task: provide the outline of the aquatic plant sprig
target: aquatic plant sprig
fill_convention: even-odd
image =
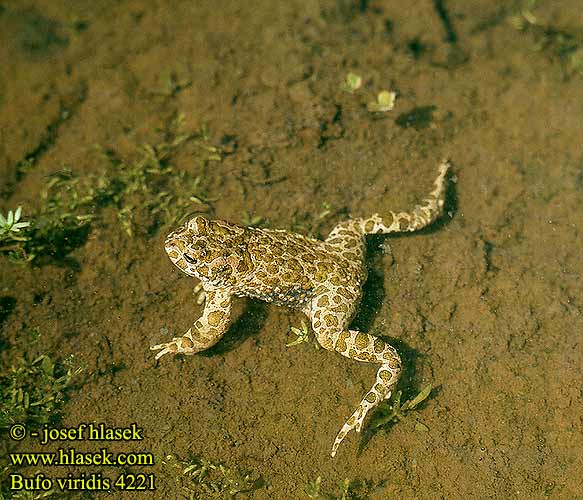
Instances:
[[[17,260],[24,258],[26,261],[26,254],[23,249],[24,245],[30,240],[29,229],[32,223],[28,221],[21,221],[22,211],[22,207],[19,206],[15,211],[9,210],[7,215],[3,216],[0,212],[0,253],[5,253]]]
[[[327,491],[322,488],[322,477],[318,476],[315,480],[308,482],[304,489],[304,493],[312,500],[365,500],[370,498],[371,481],[363,480],[351,480],[347,478],[341,481],[336,482],[337,486],[335,492]]]
[[[20,205],[14,212],[10,210],[5,218],[0,212],[0,236],[10,233],[19,233],[21,229],[25,228],[30,226],[30,222],[19,222],[22,214],[22,207]],[[13,239],[21,241],[25,241],[26,237],[11,235]]]
[[[388,423],[399,420],[404,418],[406,413],[412,410],[429,397],[432,389],[432,385],[428,384],[413,398],[401,404],[402,391],[397,391],[393,399],[392,404],[388,407],[381,407],[371,421],[370,426],[373,429],[378,428]]]
[[[265,226],[265,219],[261,216],[251,215],[251,213],[247,211],[244,211],[241,216],[241,220],[243,224],[248,227],[260,227]]]
[[[302,319],[301,324],[301,328],[291,326],[290,331],[296,335],[296,339],[289,343],[284,346],[291,347],[303,343],[309,342],[309,335],[306,323]]]
[[[239,493],[249,492],[260,487],[262,483],[259,478],[254,474],[243,471],[238,468],[232,468],[220,463],[213,462],[203,457],[190,456],[187,460],[182,460],[172,455],[168,455],[161,462],[163,466],[170,466],[174,471],[173,475],[175,480],[187,497],[193,499],[204,498],[209,500],[214,499],[227,500],[237,498]]]
[[[0,372],[0,428],[5,428],[17,422],[23,422],[29,425],[40,425],[58,420],[60,413],[60,409],[66,393],[72,386],[83,370],[81,366],[74,366],[75,362],[73,358],[67,359],[63,362],[55,363],[46,353],[31,360],[25,356],[17,358],[12,366]]]
[[[369,112],[386,112],[390,111],[394,108],[397,95],[394,91],[383,90],[377,94],[377,102],[370,102],[366,105]]]
[[[345,82],[341,85],[341,89],[346,92],[351,93],[355,93],[362,85],[362,77],[359,75],[351,72],[347,74]]]
[[[577,74],[583,74],[583,28],[579,26],[559,26],[543,21],[534,13],[539,0],[523,0],[509,20],[510,24],[517,30],[523,32],[530,32],[534,37],[534,50],[544,51],[549,55],[550,59],[559,62],[563,78],[567,80]]]

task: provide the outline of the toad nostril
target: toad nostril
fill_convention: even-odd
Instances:
[[[196,260],[187,254],[183,254],[185,255],[183,256],[186,261],[191,264],[195,264],[196,262]]]

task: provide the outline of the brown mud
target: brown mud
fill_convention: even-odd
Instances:
[[[401,351],[407,371],[399,387],[410,398],[429,382],[435,387],[430,397],[400,423],[346,438],[334,460],[329,455],[334,436],[372,382],[377,366],[361,364],[307,344],[286,348],[303,317],[297,312],[249,301],[238,306],[238,320],[220,345],[199,356],[155,359],[148,346],[185,331],[200,311],[192,295],[193,281],[173,268],[161,245],[172,225],[151,226],[147,213],[140,212],[141,230],[128,237],[109,206],[82,239],[57,258],[39,258],[27,265],[0,257],[1,362],[6,368],[23,352],[63,359],[72,354],[84,369],[83,382],[69,392],[60,426],[77,426],[81,421],[144,427],[143,442],[111,444],[111,451],[150,451],[160,457],[192,455],[260,476],[255,489],[236,498],[305,499],[304,487],[319,475],[326,490],[346,478],[363,482],[361,499],[583,499],[583,297],[581,293],[583,206],[583,79],[550,30],[516,28],[516,3],[499,1],[357,1],[118,1],[86,2],[9,0],[0,4],[0,213],[22,206],[25,217],[36,212],[47,177],[65,167],[88,179],[100,168],[92,149],[96,143],[131,158],[138,146],[155,140],[158,128],[182,112],[187,130],[207,126],[210,143],[223,148],[222,160],[206,165],[203,180],[210,202],[204,206],[190,200],[185,212],[200,211],[235,222],[261,216],[273,229],[316,224],[322,236],[343,218],[411,207],[430,189],[440,159],[450,157],[456,174],[448,195],[447,216],[422,233],[369,240],[370,275],[357,327],[386,337]],[[534,12],[541,25],[580,29],[583,23],[579,0],[541,1]],[[98,494],[96,498],[182,498],[172,478],[159,473],[157,493]],[[370,114],[365,105],[382,89],[399,92],[394,111]],[[192,149],[178,149],[171,160],[177,169],[195,174]],[[363,76],[363,87],[352,95],[340,88],[349,71]],[[28,439],[16,446],[3,434],[3,449],[47,451]],[[95,451],[104,445],[82,442],[77,448]],[[28,341],[29,330],[39,331],[38,341]]]

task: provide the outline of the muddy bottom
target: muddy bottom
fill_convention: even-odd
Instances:
[[[428,499],[583,499],[581,239],[583,182],[583,18],[577,1],[539,2],[533,6],[501,1],[348,1],[120,1],[84,2],[7,0],[0,5],[0,209],[0,224],[0,345],[2,405],[2,491],[6,498],[29,498],[14,488],[52,489],[51,498]],[[329,452],[337,432],[373,383],[378,365],[348,359],[318,346],[301,312],[249,299],[237,299],[231,329],[215,347],[193,356],[164,356],[157,362],[150,346],[183,334],[204,311],[192,290],[198,282],[175,268],[164,253],[164,237],[191,214],[324,238],[339,221],[413,208],[430,191],[441,159],[450,157],[453,167],[443,217],[422,232],[369,237],[366,259],[369,277],[353,328],[379,336],[399,350],[405,370],[398,387],[403,405],[431,384],[431,393],[413,409],[399,411],[393,402],[384,403],[359,434],[349,433],[333,459]],[[15,464],[7,453],[52,454],[61,449],[77,465]],[[397,92],[394,109],[384,109],[382,91]],[[52,429],[72,428],[71,435],[46,434]],[[27,436],[20,438],[14,424],[23,424]],[[289,344],[307,332],[307,342]]]

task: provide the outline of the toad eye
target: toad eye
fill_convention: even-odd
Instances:
[[[183,256],[186,261],[191,264],[196,264],[196,260],[189,255],[188,254],[184,254]]]

